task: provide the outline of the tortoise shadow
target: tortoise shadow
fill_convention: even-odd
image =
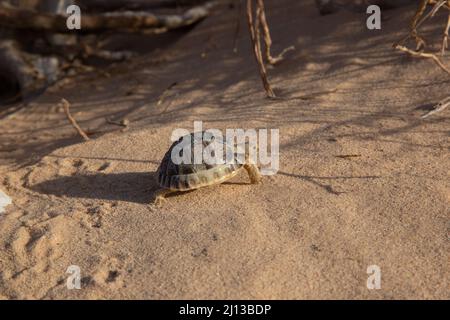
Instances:
[[[129,173],[106,173],[86,175],[79,174],[72,176],[68,176],[60,177],[42,182],[31,187],[32,190],[40,193],[66,197],[96,199],[107,200],[115,200],[139,203],[144,204],[150,204],[154,200],[155,192],[159,187],[156,181],[156,172],[131,172]]]

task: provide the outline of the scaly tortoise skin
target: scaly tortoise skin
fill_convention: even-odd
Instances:
[[[157,182],[162,189],[157,191],[154,204],[161,205],[166,195],[173,192],[193,190],[199,188],[222,183],[238,174],[241,169],[245,169],[248,173],[251,183],[256,184],[261,181],[261,176],[258,167],[254,164],[248,162],[248,157],[245,157],[246,161],[243,165],[236,160],[236,154],[234,154],[235,163],[215,164],[208,164],[202,158],[202,163],[198,164],[177,164],[173,163],[171,156],[173,148],[179,144],[187,135],[172,144],[162,160],[157,171]],[[211,142],[211,137],[208,132],[203,131],[201,138],[196,140],[193,133],[190,134],[192,160],[194,156],[194,146],[201,143],[205,149]],[[228,150],[232,150],[226,141],[215,141],[224,148],[224,158]]]

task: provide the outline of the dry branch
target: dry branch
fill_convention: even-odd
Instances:
[[[425,41],[419,36],[417,31],[419,20],[425,11],[428,3],[428,0],[421,0],[421,1],[417,10],[411,22],[410,29],[410,35],[408,36],[412,36],[416,42],[416,50],[419,50],[420,48],[425,46]],[[429,14],[428,16],[421,20],[420,22],[424,21],[428,18]]]
[[[209,12],[216,3],[216,1],[211,1],[199,6],[194,7],[188,10],[182,15],[158,15],[142,11],[138,12],[130,11],[95,14],[83,14],[81,21],[81,32],[94,32],[107,30],[138,31],[141,29],[168,30],[182,27],[194,24],[209,15]],[[5,4],[0,4],[0,26],[16,29],[26,29],[64,33],[73,32],[67,28],[66,22],[67,16],[59,14],[53,14],[24,9]]]
[[[447,73],[450,74],[450,69],[447,68],[442,61],[438,58],[436,54],[421,51],[417,51],[419,48],[424,47],[425,42],[422,38],[418,36],[417,32],[417,28],[425,21],[430,17],[434,16],[438,10],[444,7],[449,9],[450,0],[441,0],[437,1],[425,0],[421,0],[419,7],[417,11],[412,20],[409,34],[397,44],[394,44],[394,48],[401,51],[406,53],[413,57],[420,58],[432,59],[439,67]],[[440,51],[441,55],[444,55],[444,53],[447,48],[448,44],[447,45],[448,40],[450,25],[450,13],[449,13]],[[412,50],[403,45],[403,44],[408,38],[413,37],[416,41],[417,47],[416,51]],[[424,17],[423,15],[428,4],[434,4],[433,8]]]
[[[450,12],[447,19],[447,22],[446,27],[444,31],[444,35],[441,47],[441,55],[444,55],[445,51],[448,47],[448,41],[450,25]]]
[[[76,0],[76,3],[82,8],[86,8],[92,11],[98,12],[115,11],[122,10],[141,11],[165,9],[173,7],[188,6],[192,6],[206,1],[194,0]],[[37,0],[43,2],[49,0]],[[59,1],[68,1],[66,0],[56,0]]]
[[[161,105],[164,101],[168,94],[171,90],[174,87],[178,84],[177,82],[173,82],[166,88],[160,96],[157,102],[157,106]]]
[[[441,0],[436,2],[431,10],[424,16],[424,13],[428,4],[429,0],[421,0],[418,8],[410,24],[410,30],[408,34],[400,41],[397,43],[403,45],[408,39],[412,37],[416,42],[416,50],[418,50],[425,46],[425,40],[418,36],[418,28],[429,18],[434,16],[439,9],[445,5],[448,0]],[[396,45],[394,43],[394,48]]]
[[[267,73],[262,56],[260,43],[259,39],[260,37],[258,13],[261,8],[257,6],[256,22],[254,22],[253,15],[252,0],[247,0],[247,20],[249,28],[251,40],[252,41],[255,58],[258,64],[260,76],[262,80],[264,88],[268,97],[272,98],[276,97],[270,84],[267,77]]]
[[[90,139],[87,134],[83,131],[76,121],[72,116],[69,109],[70,108],[70,104],[66,99],[62,99],[61,102],[62,106],[63,105],[66,116],[71,124],[82,138],[86,141],[90,140]]]
[[[445,99],[441,100],[438,104],[434,106],[432,110],[428,112],[421,116],[422,119],[428,118],[430,116],[437,113],[442,111],[447,108],[450,104],[450,97],[446,97]]]
[[[280,62],[284,59],[284,54],[290,51],[296,49],[292,46],[285,48],[277,57],[272,57],[271,52],[272,41],[269,28],[266,17],[265,13],[265,9],[263,0],[257,0],[258,11],[259,13],[258,18],[261,23],[262,28],[264,36],[265,48],[265,57],[269,64],[274,65]]]
[[[405,47],[400,45],[396,45],[395,49],[397,49],[406,53],[407,53],[413,57],[420,58],[424,58],[431,59],[441,68],[450,75],[450,70],[445,66],[435,54],[414,51]]]

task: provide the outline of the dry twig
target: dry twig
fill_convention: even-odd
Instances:
[[[76,121],[72,116],[69,109],[70,108],[70,104],[66,99],[62,99],[61,102],[62,106],[63,105],[66,116],[71,124],[76,130],[81,137],[86,141],[90,140],[90,139],[87,134],[83,131]]]
[[[258,64],[260,76],[262,80],[264,88],[268,97],[272,98],[276,97],[274,92],[267,77],[267,71],[265,66],[261,48],[261,31],[262,29],[265,46],[265,58],[269,64],[274,65],[282,61],[285,53],[294,49],[295,47],[291,46],[283,50],[278,56],[274,57],[271,54],[272,41],[269,28],[265,14],[264,0],[256,0],[256,5],[255,20],[253,16],[252,0],[247,0],[247,19],[255,58]]]
[[[444,55],[445,51],[448,47],[448,41],[450,25],[450,11],[447,19],[447,23],[446,27],[444,31],[444,36],[441,48],[441,55]]]
[[[431,12],[421,20],[420,19],[425,11],[428,4],[428,0],[421,0],[421,1],[417,10],[411,22],[410,29],[410,33],[407,38],[412,37],[413,37],[416,42],[416,50],[418,50],[422,47],[425,47],[425,42],[418,34],[417,30],[419,25],[425,21],[431,14]]]
[[[166,88],[160,96],[157,103],[157,106],[161,105],[164,101],[164,100],[167,96],[167,95],[173,87],[174,87],[178,84],[177,82],[173,82]]]
[[[270,32],[265,13],[265,9],[263,0],[257,0],[257,5],[258,7],[257,12],[259,13],[257,17],[261,24],[264,36],[265,48],[265,57],[269,64],[274,65],[282,61],[286,53],[295,49],[294,46],[290,46],[284,49],[280,54],[275,57],[272,57],[271,52],[272,40],[270,34]]]
[[[99,14],[84,14],[81,20],[81,32],[95,32],[104,30],[139,31],[144,31],[150,29],[156,32],[159,32],[191,25],[199,21],[208,16],[210,10],[216,3],[216,1],[211,1],[202,5],[191,8],[181,15],[158,15],[143,11],[137,12],[130,11],[103,13]],[[67,18],[65,15],[41,12],[20,8],[6,4],[0,3],[0,26],[16,29],[27,29],[65,33],[74,32],[67,28],[66,22]]]
[[[396,47],[395,48],[399,50],[407,53],[413,57],[422,58],[432,59],[439,67],[449,74],[450,74],[450,70],[445,66],[435,54],[431,53],[417,52],[400,45],[396,45]]]
[[[435,4],[433,8],[425,15],[423,15],[426,9],[429,0],[421,0],[419,7],[416,12],[410,24],[410,30],[408,34],[404,38],[397,43],[399,44],[403,44],[411,37],[415,39],[416,43],[416,50],[419,50],[420,48],[425,46],[425,42],[418,34],[418,28],[429,18],[434,16],[439,9],[444,5],[447,0],[441,0]],[[394,47],[398,44],[396,43]]]
[[[252,0],[247,0],[247,20],[254,52],[255,58],[258,64],[260,76],[262,80],[264,88],[268,97],[272,98],[276,97],[276,96],[269,82],[267,77],[267,73],[262,56],[261,49],[260,41],[259,40],[260,36],[259,25],[258,12],[262,9],[257,5],[256,22],[254,22],[253,15]]]
[[[446,97],[445,99],[441,100],[438,104],[434,106],[432,110],[428,112],[421,116],[422,119],[428,118],[430,116],[437,113],[442,111],[447,108],[450,104],[450,97]]]

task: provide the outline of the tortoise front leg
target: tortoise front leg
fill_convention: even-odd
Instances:
[[[164,204],[163,203],[167,201],[166,197],[164,197],[168,194],[172,193],[173,191],[169,189],[160,189],[155,192],[155,198],[153,203],[157,206],[160,207]]]
[[[245,164],[244,167],[248,174],[252,184],[257,184],[261,182],[262,177],[257,166],[254,164]]]

